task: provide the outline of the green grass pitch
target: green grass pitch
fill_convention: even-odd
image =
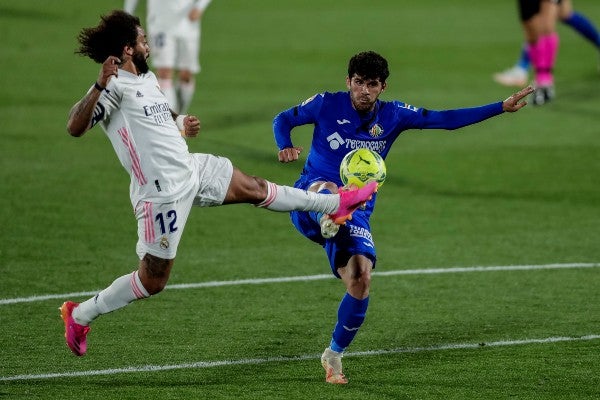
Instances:
[[[271,213],[245,205],[192,210],[167,291],[94,321],[86,357],[76,358],[66,349],[58,307],[69,293],[86,292],[69,296],[78,302],[136,267],[136,227],[128,199],[128,179],[99,127],[78,140],[66,135],[66,113],[98,76],[99,66],[74,54],[79,29],[96,24],[100,14],[122,6],[122,1],[0,1],[0,222],[0,399],[450,399],[598,399],[600,395],[600,81],[598,51],[563,24],[557,27],[562,39],[556,68],[557,100],[541,108],[530,107],[457,131],[405,131],[386,160],[388,174],[372,222],[379,255],[367,318],[343,363],[349,386],[326,385],[318,357],[328,343],[343,285],[331,277],[324,252],[295,232],[286,214]],[[192,111],[202,119],[202,136],[189,142],[190,150],[228,156],[241,170],[292,185],[302,164],[278,164],[271,128],[272,116],[320,91],[343,90],[348,57],[371,48],[389,58],[391,74],[383,97],[435,109],[472,106],[504,99],[513,92],[492,82],[491,74],[509,66],[518,55],[522,39],[515,1],[347,1],[215,0],[208,9],[203,24],[202,67]],[[574,6],[600,24],[600,3],[594,0],[576,0]],[[295,143],[309,148],[311,129],[301,128],[294,132]]]

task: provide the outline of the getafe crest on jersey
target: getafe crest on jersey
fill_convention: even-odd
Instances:
[[[377,137],[381,135],[384,131],[380,124],[374,124],[370,129],[369,131],[371,136],[373,137]]]

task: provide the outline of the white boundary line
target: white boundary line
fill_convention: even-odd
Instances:
[[[40,380],[48,379],[115,375],[129,373],[155,372],[188,369],[204,369],[225,366],[248,365],[256,365],[281,362],[289,362],[319,359],[320,355],[315,354],[292,357],[275,357],[231,360],[213,361],[203,361],[187,363],[166,365],[150,365],[135,367],[114,368],[110,369],[36,374],[30,374],[7,376],[0,377],[0,382],[15,381]],[[500,347],[524,345],[597,340],[600,339],[600,335],[595,334],[578,337],[552,337],[541,339],[508,340],[483,343],[470,343],[448,344],[426,347],[402,348],[387,350],[378,350],[346,353],[344,357],[356,357],[410,353],[415,353],[450,350],[470,350],[491,347]]]
[[[596,268],[600,267],[600,263],[567,263],[563,264],[522,265],[502,266],[483,266],[416,269],[384,271],[374,271],[372,276],[414,275],[429,274],[456,273],[479,272],[508,271],[521,271],[582,268]],[[165,289],[189,289],[241,285],[262,284],[320,280],[329,279],[334,279],[333,274],[321,274],[319,275],[295,276],[288,277],[268,278],[249,279],[222,281],[212,281],[196,283],[167,285]],[[99,290],[91,291],[58,294],[36,295],[27,297],[0,299],[0,306],[4,305],[35,302],[56,299],[69,299],[83,297],[87,297],[95,295]]]

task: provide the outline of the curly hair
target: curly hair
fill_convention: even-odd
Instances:
[[[137,28],[141,26],[139,18],[120,10],[115,10],[106,15],[101,16],[101,21],[97,27],[83,28],[78,35],[79,49],[75,53],[88,57],[98,63],[103,63],[110,56],[121,57],[124,46],[135,46],[138,34]]]
[[[388,64],[386,59],[374,51],[364,51],[366,52],[361,52],[355,55],[350,59],[348,67],[348,75],[350,78],[355,74],[366,79],[379,79],[383,84],[389,76]]]

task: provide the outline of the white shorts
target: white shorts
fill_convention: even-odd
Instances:
[[[166,68],[180,70],[188,70],[195,74],[200,71],[199,55],[200,51],[200,28],[194,25],[193,29],[183,32],[182,29],[174,30],[158,30],[149,34],[151,50],[151,57],[152,63],[155,68]]]
[[[188,190],[173,202],[166,203],[140,202],[136,207],[135,212],[138,228],[138,241],[136,247],[136,251],[141,261],[146,253],[165,259],[175,259],[177,248],[179,243],[192,206],[206,207],[222,205],[232,178],[233,168],[231,161],[227,158],[206,154],[197,153],[192,155],[194,162],[194,170],[196,179],[192,182]]]

